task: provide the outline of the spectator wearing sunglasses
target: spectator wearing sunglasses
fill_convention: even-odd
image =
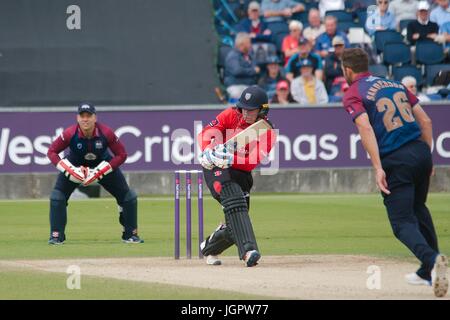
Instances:
[[[396,20],[395,16],[392,12],[388,10],[389,6],[389,0],[377,0],[377,8],[373,13],[368,15],[366,22],[366,29],[369,35],[373,36],[376,31],[387,30],[396,30]]]

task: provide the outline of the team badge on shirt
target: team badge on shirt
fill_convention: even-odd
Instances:
[[[91,160],[96,160],[97,156],[95,154],[91,153],[88,153],[84,156],[85,160],[93,161]]]
[[[79,143],[77,144],[77,148],[81,150],[82,149],[82,145],[83,144]]]
[[[102,141],[100,140],[99,140],[95,142],[95,148],[98,149],[102,149],[103,147]]]
[[[215,119],[213,120],[209,123],[210,128],[211,127],[213,127],[219,124],[219,121],[217,119]]]

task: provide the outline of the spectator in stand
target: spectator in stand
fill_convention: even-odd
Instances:
[[[293,55],[286,65],[286,78],[291,81],[300,75],[300,64],[304,59],[308,59],[312,63],[313,67],[313,71],[317,79],[322,79],[323,75],[323,67],[322,58],[317,54],[312,52],[312,47],[308,40],[302,38],[299,43],[299,53]]]
[[[439,28],[437,24],[429,20],[429,9],[430,7],[427,1],[420,1],[418,5],[417,20],[409,23],[407,27],[407,38],[410,44],[414,46],[417,41],[426,40],[434,40],[438,34]]]
[[[387,30],[396,30],[397,25],[395,16],[392,12],[388,10],[389,8],[389,0],[377,0],[377,8],[371,15],[367,17],[366,24],[365,23],[366,30],[370,36],[374,35],[376,31]]]
[[[302,104],[324,104],[328,102],[328,95],[324,85],[322,81],[316,78],[313,73],[313,65],[311,61],[307,59],[301,61],[300,67],[300,71],[301,75],[293,80],[291,84],[291,92],[294,100]]]
[[[326,11],[337,10],[344,10],[345,8],[345,4],[343,0],[320,0],[319,3],[320,16],[323,18],[325,17]]]
[[[303,25],[300,21],[292,20],[289,24],[289,28],[290,32],[283,40],[281,49],[284,55],[285,59],[285,64],[287,63],[292,56],[293,55],[299,52],[299,41],[301,37],[303,26]]]
[[[313,46],[315,45],[316,38],[321,34],[325,32],[325,27],[321,22],[320,13],[318,9],[313,8],[309,10],[308,18],[309,26],[303,30],[303,36],[310,41]]]
[[[394,14],[396,22],[396,25],[399,26],[401,20],[408,20],[408,19],[412,20],[416,19],[416,17],[418,2],[417,0],[394,0],[390,2],[389,7],[389,11],[390,11]]]
[[[269,100],[275,95],[276,87],[277,83],[282,80],[285,80],[284,74],[284,70],[279,65],[280,61],[277,56],[272,56],[268,58],[266,69],[266,73],[262,76],[258,82],[258,85],[265,90],[268,96]]]
[[[342,56],[345,46],[345,42],[339,35],[333,38],[332,44],[335,51],[326,57],[324,70],[325,76],[325,83],[327,91],[331,96],[332,85],[335,78],[343,76],[343,72],[341,66],[341,60]]]
[[[418,94],[417,86],[417,82],[415,78],[411,76],[405,76],[401,81],[402,84],[413,94],[420,100],[418,101],[422,103],[424,102],[428,102],[432,100],[426,95],[420,92]]]
[[[260,7],[259,2],[253,1],[249,4],[247,12],[248,17],[243,19],[235,26],[236,32],[244,32],[249,33],[251,38],[253,42],[259,41],[266,42],[271,42],[271,32],[268,28],[264,18],[260,16]]]
[[[324,59],[329,53],[330,48],[332,48],[332,40],[336,35],[341,36],[344,40],[346,48],[350,46],[347,38],[344,32],[337,30],[337,21],[336,17],[332,16],[327,16],[325,19],[325,32],[318,36],[316,40],[315,49],[316,53],[320,55]]]
[[[443,44],[445,49],[445,53],[447,57],[447,60],[449,60],[450,54],[450,22],[446,22],[441,26],[439,30],[439,34],[435,39],[435,41]]]
[[[274,23],[285,22],[295,13],[304,11],[305,9],[304,5],[293,0],[262,0],[261,7],[262,12],[267,23]]]
[[[271,98],[271,103],[276,104],[280,104],[285,105],[296,102],[293,98],[290,92],[289,83],[289,82],[285,80],[282,80],[277,83],[276,88],[276,92],[272,99]]]
[[[431,11],[430,17],[430,21],[437,23],[440,27],[445,24],[445,23],[450,21],[450,11],[449,0],[438,0],[436,1],[438,5],[438,6]]]
[[[237,33],[235,40],[235,48],[229,52],[225,59],[224,76],[224,83],[227,88],[227,92],[229,96],[230,100],[237,99],[239,98],[241,94],[248,86],[256,84],[258,75],[260,72],[260,68],[256,65],[253,57],[251,53],[252,44],[250,35],[247,33]]]

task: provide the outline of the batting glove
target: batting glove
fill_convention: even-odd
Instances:
[[[212,158],[213,157],[212,153],[214,152],[210,149],[205,149],[202,153],[200,157],[200,163],[202,167],[208,170],[212,170],[214,167],[215,166]]]
[[[84,166],[77,167],[73,165],[70,161],[66,159],[63,159],[58,162],[56,168],[60,171],[71,181],[75,183],[82,183],[87,175],[87,168],[83,167]]]
[[[234,154],[228,150],[226,146],[222,144],[219,144],[214,147],[212,154],[212,160],[215,166],[220,168],[225,169],[229,167],[233,164],[234,156]]]
[[[92,169],[89,169],[89,172],[83,182],[83,185],[86,186],[96,181],[98,181],[102,179],[108,174],[112,172],[113,170],[111,166],[108,162],[104,161],[102,161],[98,166]]]

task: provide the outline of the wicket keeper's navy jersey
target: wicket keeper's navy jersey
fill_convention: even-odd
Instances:
[[[108,161],[114,170],[118,167],[126,160],[127,155],[124,147],[112,130],[108,127],[96,122],[93,138],[86,138],[78,125],[74,125],[66,129],[51,145],[47,154],[52,163],[56,166],[61,159],[58,154],[69,146],[70,152],[67,158],[73,165],[78,166],[82,165],[91,168],[95,167],[102,161]],[[108,152],[108,148],[113,152],[114,157]]]
[[[344,108],[351,116],[354,122],[360,114],[367,113],[371,124],[375,133],[381,157],[399,148],[403,145],[421,136],[421,130],[414,118],[412,110],[418,103],[418,99],[406,88],[401,83],[373,76],[368,73],[364,73],[359,75],[346,92],[343,99]]]

